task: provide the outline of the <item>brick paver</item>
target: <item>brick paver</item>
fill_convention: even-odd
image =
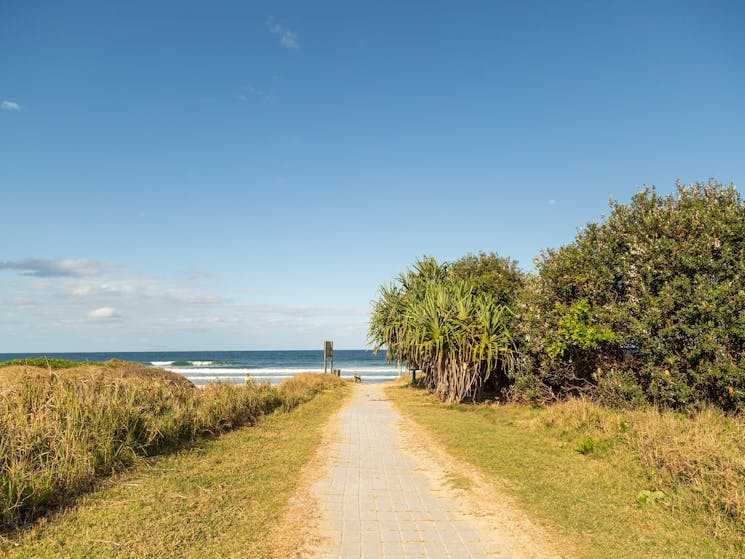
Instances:
[[[404,449],[396,424],[400,417],[383,395],[382,387],[374,385],[357,386],[352,404],[340,411],[341,438],[331,448],[327,475],[313,487],[324,519],[326,547],[315,555],[321,558],[378,558],[391,559],[512,557],[496,543],[489,541],[482,530],[458,510],[455,502],[445,489],[436,487],[421,470],[438,466],[426,462]]]

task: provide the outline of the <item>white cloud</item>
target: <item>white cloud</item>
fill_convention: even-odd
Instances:
[[[54,346],[60,351],[104,349],[111,348],[111,328],[119,328],[121,348],[143,349],[204,347],[251,346],[256,348],[277,343],[272,337],[293,337],[302,347],[333,332],[346,332],[350,324],[357,326],[363,340],[367,313],[365,308],[359,309],[318,305],[284,305],[272,303],[271,291],[244,288],[237,291],[219,292],[219,277],[196,270],[188,270],[168,279],[115,263],[75,259],[21,259],[0,261],[0,311],[0,351],[37,351]],[[18,321],[23,327],[13,326]]]
[[[136,279],[114,279],[109,281],[87,280],[88,279],[69,281],[64,287],[60,288],[59,293],[71,295],[78,298],[105,296],[116,296],[136,294],[145,294],[154,289],[154,280],[134,278]]]
[[[554,199],[549,199],[548,202],[548,204],[552,206],[556,204],[558,202]]]
[[[299,49],[298,38],[296,33],[281,25],[275,22],[273,17],[268,17],[266,24],[267,28],[272,34],[279,35],[280,39],[280,44],[289,49]]]
[[[213,305],[220,304],[226,301],[221,297],[212,295],[190,295],[182,298],[181,297],[181,301],[186,304],[197,305]]]
[[[15,111],[17,112],[21,110],[21,108],[19,104],[15,102],[6,100],[5,100],[0,103],[0,107],[4,110],[11,111]]]
[[[98,275],[101,271],[110,266],[104,263],[85,259],[59,259],[55,260],[45,259],[26,259],[15,261],[0,261],[0,270],[4,269],[17,271],[21,275],[40,277],[76,277],[93,276]]]
[[[119,317],[119,313],[112,307],[102,307],[91,311],[86,315],[90,318],[97,319],[107,319]]]

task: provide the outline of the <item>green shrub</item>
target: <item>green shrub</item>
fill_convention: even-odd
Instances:
[[[467,281],[476,292],[487,294],[495,299],[497,303],[512,308],[517,298],[525,280],[525,274],[518,268],[517,261],[507,257],[501,257],[495,253],[480,252],[478,255],[468,254],[448,266],[448,278]]]
[[[595,450],[598,445],[598,441],[592,437],[588,437],[580,441],[577,445],[576,449],[578,453],[585,454],[589,454]]]
[[[616,369],[604,370],[600,368],[597,369],[593,378],[596,382],[593,394],[596,400],[610,407],[617,408],[629,406],[641,406],[646,400],[644,392],[632,371],[625,369],[620,370]]]
[[[534,375],[555,394],[592,393],[601,388],[607,393],[610,384],[596,372],[613,370],[622,383],[614,395],[636,401],[640,392],[657,405],[683,408],[711,402],[727,410],[745,409],[745,205],[736,189],[713,182],[678,187],[675,195],[661,196],[648,187],[638,192],[628,205],[612,202],[610,215],[601,223],[589,223],[569,245],[544,252],[537,261],[538,274],[527,283],[520,309],[521,347],[528,358],[519,361],[531,369],[519,371],[523,375]]]
[[[603,343],[610,343],[615,341],[616,337],[613,331],[606,326],[597,325],[587,299],[581,299],[568,307],[557,302],[554,311],[558,317],[557,328],[554,332],[549,333],[546,351],[550,357],[568,357],[574,349],[582,350],[598,350]]]

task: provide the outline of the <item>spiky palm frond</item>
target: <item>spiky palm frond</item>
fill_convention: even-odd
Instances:
[[[425,385],[436,392],[444,401],[452,402],[475,398],[492,372],[498,367],[510,367],[513,359],[513,342],[504,320],[509,311],[492,297],[476,290],[469,280],[453,280],[447,276],[447,265],[440,265],[432,258],[425,258],[397,279],[399,284],[381,288],[379,298],[374,302],[368,337],[376,350],[386,346],[389,359],[404,362],[411,367],[423,370]]]

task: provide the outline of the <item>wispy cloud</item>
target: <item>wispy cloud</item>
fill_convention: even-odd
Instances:
[[[18,296],[14,296],[5,299],[5,303],[10,306],[22,309],[27,307],[27,309],[36,307],[36,302],[30,299]]]
[[[23,259],[25,260],[7,261],[0,261],[0,270],[12,270],[16,271],[21,275],[39,277],[82,277],[98,275],[103,270],[109,267],[108,264],[86,259]]]
[[[181,302],[185,304],[196,305],[215,305],[220,304],[226,302],[226,299],[222,297],[213,295],[189,295],[181,298]]]
[[[117,318],[121,316],[115,308],[111,307],[102,307],[93,310],[87,313],[87,317],[94,319],[101,320]]]
[[[289,49],[299,49],[298,37],[296,33],[276,22],[273,17],[268,17],[266,24],[267,28],[271,33],[279,36],[280,44]]]
[[[254,86],[250,85],[242,85],[241,88],[241,92],[236,96],[240,101],[245,102],[252,100],[257,100],[263,102],[269,101],[269,94],[261,90]]]
[[[211,275],[196,270],[167,279],[119,264],[80,259],[28,259],[0,261],[0,337],[0,351],[15,351],[19,348],[53,344],[64,349],[78,348],[81,340],[100,348],[110,343],[111,328],[121,328],[122,343],[141,349],[164,345],[183,346],[188,344],[221,346],[244,343],[249,338],[255,344],[272,344],[271,336],[295,336],[305,344],[307,340],[322,339],[329,331],[340,332],[351,324],[362,332],[366,326],[367,309],[329,307],[322,305],[284,305],[268,302],[267,291],[244,288],[238,292],[219,292]]]
[[[557,202],[557,200],[555,199],[549,199],[547,204],[552,206],[556,204]]]
[[[4,110],[17,112],[21,110],[21,106],[17,103],[12,101],[5,100],[0,103],[0,107]]]

